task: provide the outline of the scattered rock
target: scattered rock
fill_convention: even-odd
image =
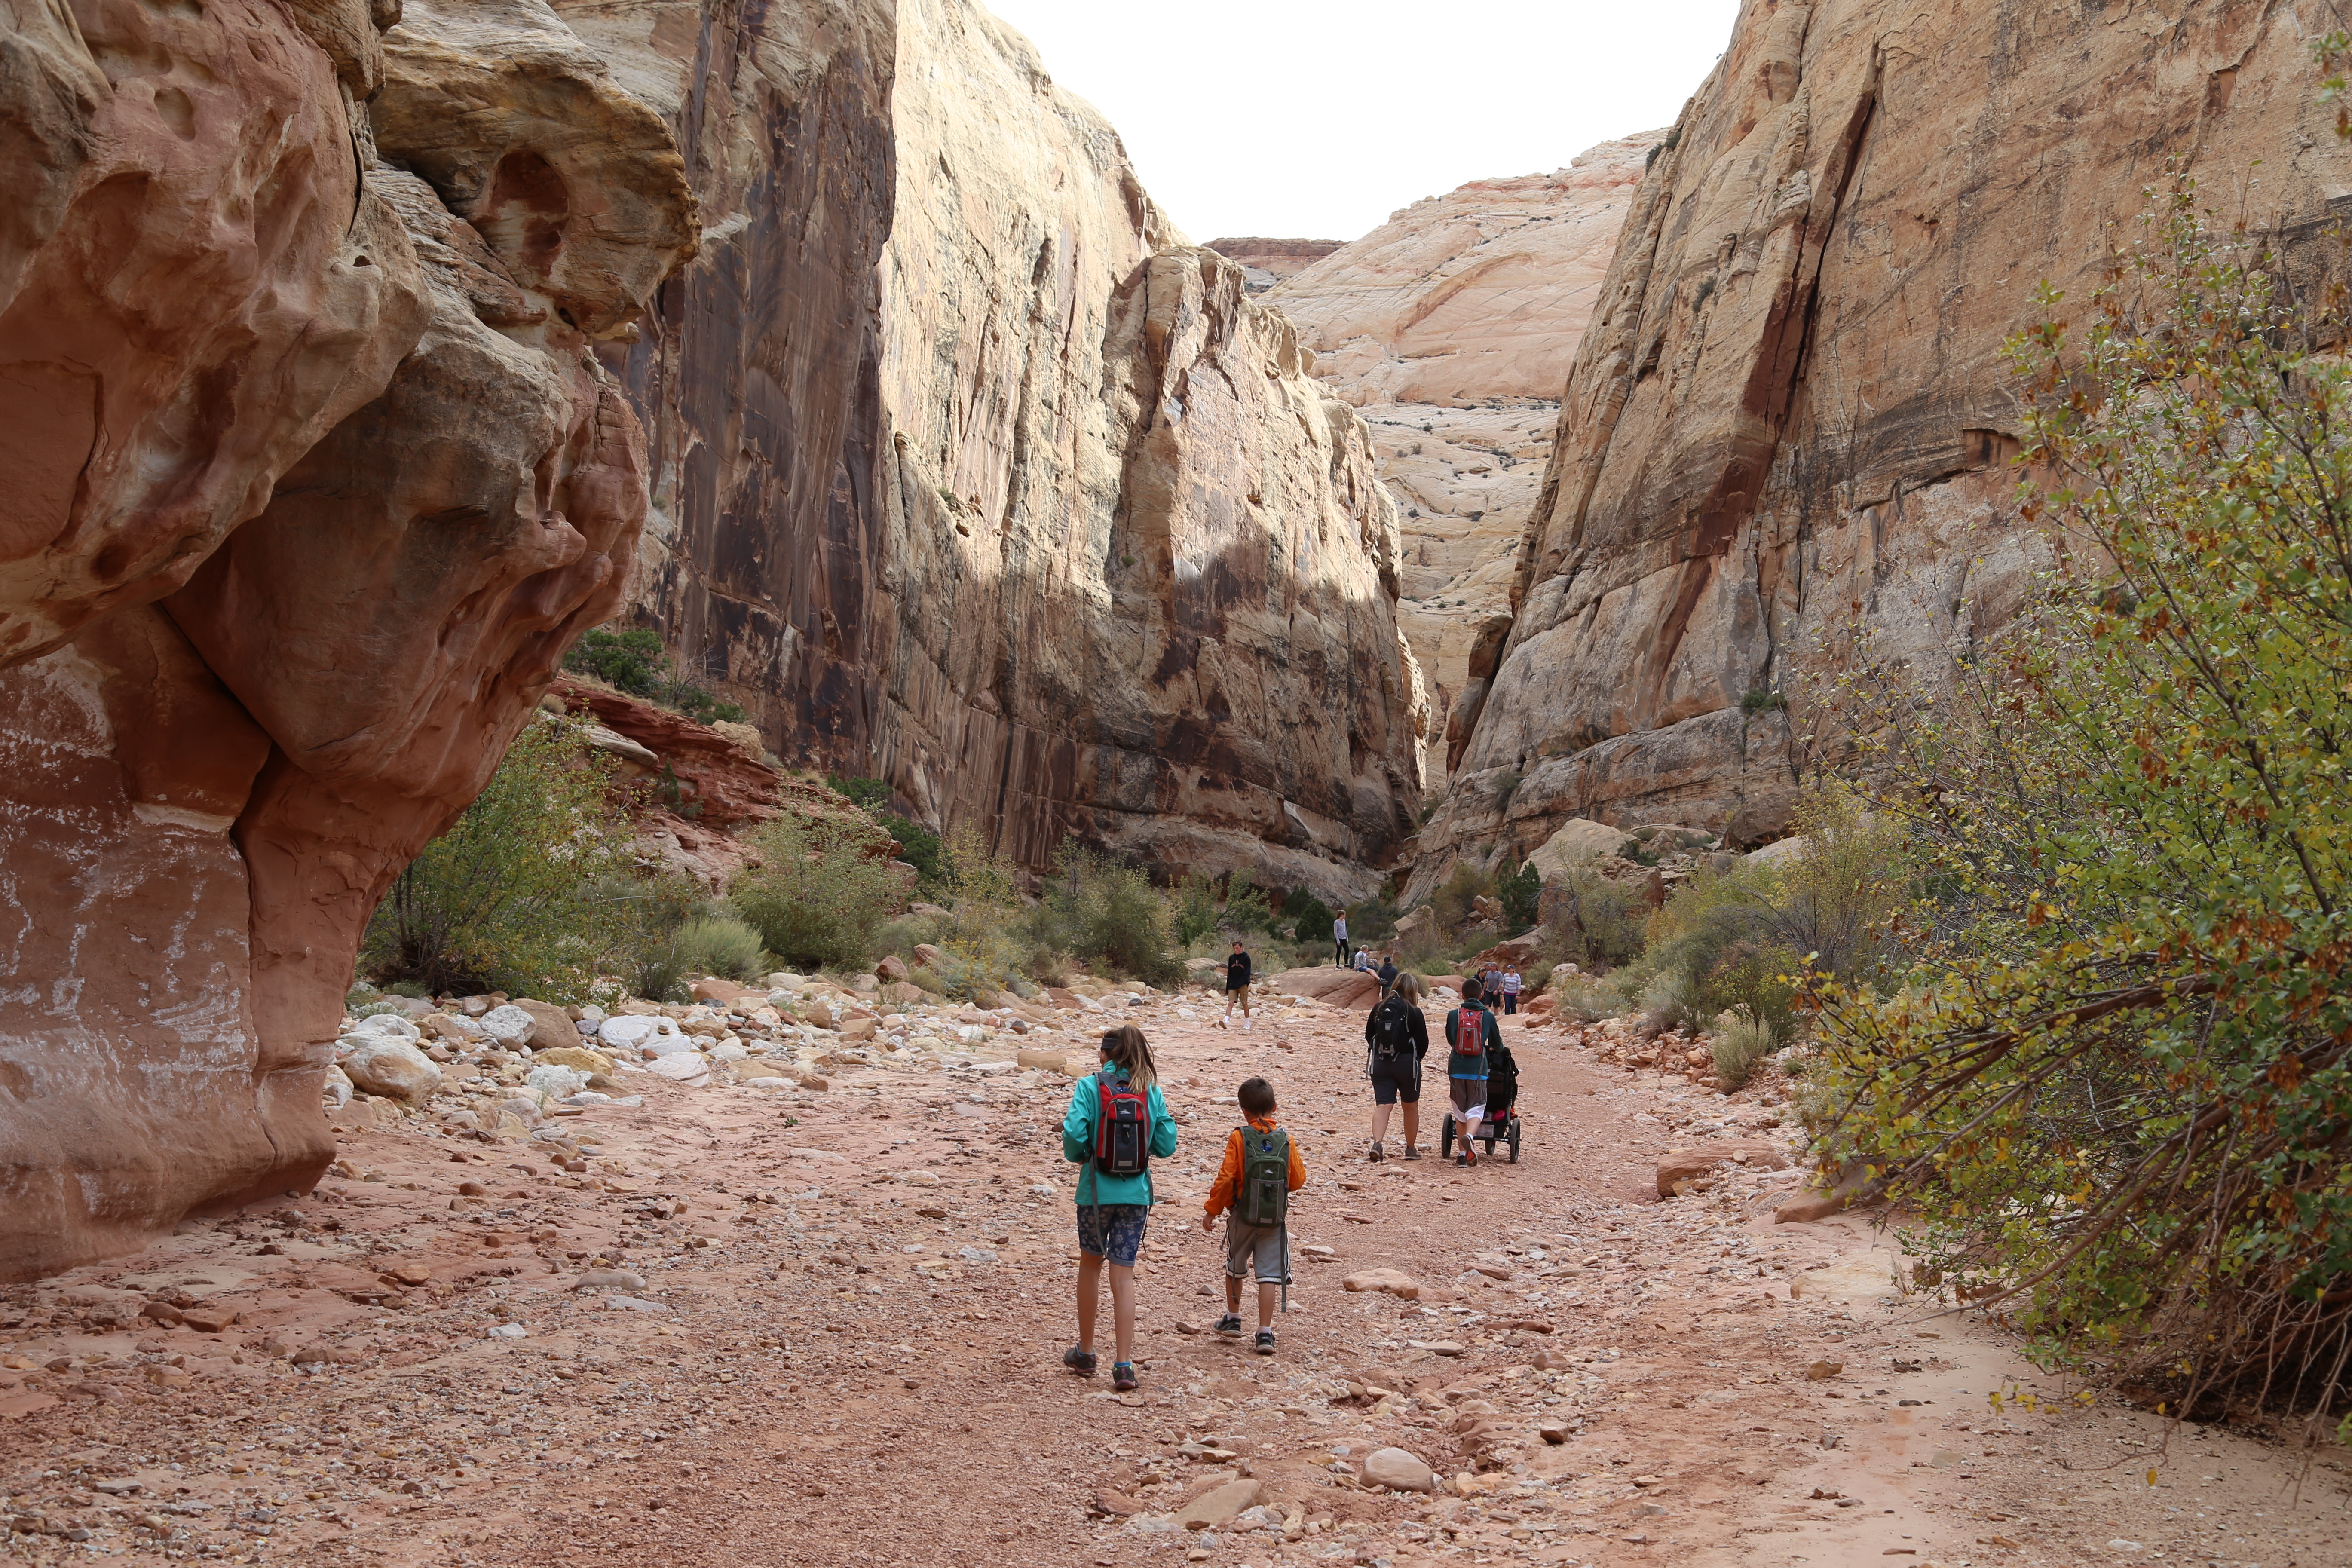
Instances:
[[[1228,1522],[1244,1510],[1257,1504],[1264,1492],[1263,1483],[1255,1479],[1242,1479],[1224,1483],[1202,1495],[1177,1511],[1172,1519],[1179,1527],[1190,1531],[1200,1531]]]
[[[646,1282],[642,1276],[628,1271],[606,1268],[592,1268],[583,1273],[573,1285],[573,1289],[610,1289],[632,1294],[644,1290]]]
[[[529,1046],[538,1030],[538,1021],[529,1011],[509,1003],[494,1008],[483,1015],[479,1021],[481,1027],[501,1045],[513,1049]],[[576,1035],[576,1030],[566,1017],[562,1025],[566,1035]]]
[[[616,1069],[613,1059],[603,1053],[579,1046],[564,1046],[539,1051],[534,1058],[535,1063],[575,1068],[586,1075],[612,1075]]]
[[[518,998],[507,1005],[510,1008],[524,1013],[532,1020],[533,1027],[527,1043],[540,1051],[576,1046],[581,1038],[579,1027],[564,1009],[551,1004],[529,998]]]
[[[1842,1363],[1822,1360],[1811,1363],[1806,1369],[1806,1376],[1809,1381],[1824,1381],[1836,1377],[1844,1370]]]
[[[1419,1300],[1423,1288],[1421,1284],[1401,1271],[1384,1268],[1375,1268],[1352,1273],[1342,1280],[1342,1289],[1351,1292],[1373,1291],[1390,1294],[1407,1300]]]
[[[1375,1450],[1363,1460],[1363,1476],[1366,1480],[1394,1489],[1426,1493],[1435,1490],[1436,1478],[1431,1468],[1414,1454],[1400,1447],[1390,1447]]]
[[[877,979],[885,983],[904,983],[908,980],[909,973],[906,962],[895,954],[887,955],[877,963],[875,973]]]
[[[378,1037],[366,1039],[341,1064],[352,1082],[364,1091],[414,1105],[422,1105],[442,1086],[441,1069],[414,1045],[401,1039]]]

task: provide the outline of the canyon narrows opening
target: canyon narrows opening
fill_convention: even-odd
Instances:
[[[0,511],[0,1530],[14,1558],[601,1564],[642,1557],[858,1563],[2263,1564],[2345,1562],[2352,1279],[2339,1212],[2352,1068],[2341,922],[2352,467],[2341,442],[2352,37],[2289,6],[1940,13],[1880,0],[1744,0],[1713,69],[1645,117],[1415,200],[1355,237],[1261,228],[1196,243],[1152,195],[1115,125],[977,0],[27,0],[1,19]],[[1312,173],[1364,140],[1335,125],[1327,143],[1250,147]]]

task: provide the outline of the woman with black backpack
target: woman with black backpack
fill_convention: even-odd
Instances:
[[[1375,1097],[1370,1161],[1384,1160],[1383,1139],[1392,1109],[1401,1100],[1403,1107],[1404,1159],[1411,1161],[1422,1158],[1417,1143],[1421,1065],[1430,1047],[1426,1022],[1419,1005],[1419,979],[1408,971],[1396,973],[1392,986],[1369,1015],[1364,1031],[1368,1046],[1367,1071]]]
[[[1134,1271],[1153,1197],[1149,1161],[1175,1153],[1178,1126],[1165,1105],[1146,1037],[1131,1024],[1107,1031],[1100,1042],[1101,1065],[1097,1072],[1076,1081],[1063,1127],[1065,1159],[1082,1164],[1076,1190],[1079,1260],[1077,1281],[1078,1342],[1065,1353],[1063,1363],[1078,1375],[1092,1375],[1098,1363],[1093,1347],[1104,1265],[1108,1265],[1114,1317],[1113,1388],[1129,1391],[1138,1385],[1132,1361],[1135,1314]]]

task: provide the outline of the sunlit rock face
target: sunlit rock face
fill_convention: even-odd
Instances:
[[[1643,171],[1666,133],[1661,131],[1601,143],[1549,174],[1476,181],[1400,210],[1379,228],[1286,275],[1265,297],[1297,322],[1319,379],[1359,410],[1371,432],[1380,471],[1401,511],[1401,620],[1428,683],[1433,715],[1423,758],[1429,790],[1442,791],[1448,768],[1447,735],[1481,642],[1507,622],[1517,552],[1552,443],[1562,391]]]
[[[0,40],[0,169],[31,200],[0,217],[0,432],[39,473],[0,503],[0,1276],[22,1277],[138,1244],[193,1209],[310,1184],[332,1153],[319,1094],[363,922],[394,875],[478,793],[577,633],[621,606],[646,510],[642,431],[588,342],[621,325],[694,244],[698,226],[674,144],[543,5],[380,7],[319,1],[278,6],[173,8],[104,4],[25,12]],[[429,157],[406,134],[431,126]]]
[[[1110,126],[1053,84],[1029,42],[962,0],[911,0],[898,5],[804,6],[727,27],[692,5],[619,13],[566,5],[622,77],[667,102],[703,207],[704,256],[662,293],[637,345],[607,349],[654,431],[655,548],[640,603],[686,659],[748,709],[780,756],[887,778],[909,810],[943,826],[973,826],[1019,861],[1043,867],[1066,836],[1132,854],[1169,874],[1251,867],[1276,883],[1356,896],[1411,826],[1426,704],[1396,616],[1398,537],[1362,421],[1311,378],[1288,321],[1248,298],[1243,268],[1179,236],[1140,187]]]
[[[2016,511],[2018,412],[2002,344],[2036,317],[2032,296],[2045,279],[2077,299],[2098,282],[2115,223],[2130,224],[2172,158],[2185,160],[2216,205],[2300,239],[2352,181],[2301,26],[2261,7],[2051,13],[2022,27],[2000,8],[1958,7],[1931,16],[1880,0],[1749,0],[1724,54],[1643,178],[1570,378],[1559,432],[1511,583],[1512,622],[1456,700],[1451,721],[1455,776],[1446,802],[1422,835],[1412,889],[1433,887],[1461,856],[1525,855],[1570,817],[1706,825],[1750,844],[1783,832],[1800,768],[1842,743],[1822,700],[1854,630],[1932,676],[2009,622],[2053,551]]]

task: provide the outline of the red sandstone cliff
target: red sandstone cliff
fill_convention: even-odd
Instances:
[[[1450,796],[1423,832],[1412,890],[1425,893],[1462,855],[1527,854],[1570,817],[1705,824],[1749,843],[1780,831],[1836,637],[1858,611],[1881,649],[1932,671],[2002,627],[2050,553],[2013,508],[2015,412],[2001,349],[2043,279],[2073,292],[2096,282],[2110,222],[2133,218],[2171,158],[2185,159],[2217,206],[2294,232],[2352,189],[2352,163],[2317,96],[2310,33],[2335,19],[2254,3],[2022,12],[1993,5],[1927,11],[1885,0],[1748,0],[1723,59],[1692,99],[1641,185],[1572,374],[1549,469],[1520,551],[1508,637],[1479,662],[1456,708],[1458,769]],[[1780,691],[1789,710],[1742,699]]]
[[[579,630],[619,607],[646,508],[639,424],[588,349],[591,334],[617,331],[697,240],[693,203],[663,124],[546,13],[418,5],[342,0],[197,10],[87,0],[16,7],[0,32],[0,187],[26,197],[0,213],[0,443],[14,479],[0,504],[0,1277],[19,1277],[135,1244],[194,1207],[310,1183],[332,1152],[319,1100],[361,929],[390,879],[477,794]]]

